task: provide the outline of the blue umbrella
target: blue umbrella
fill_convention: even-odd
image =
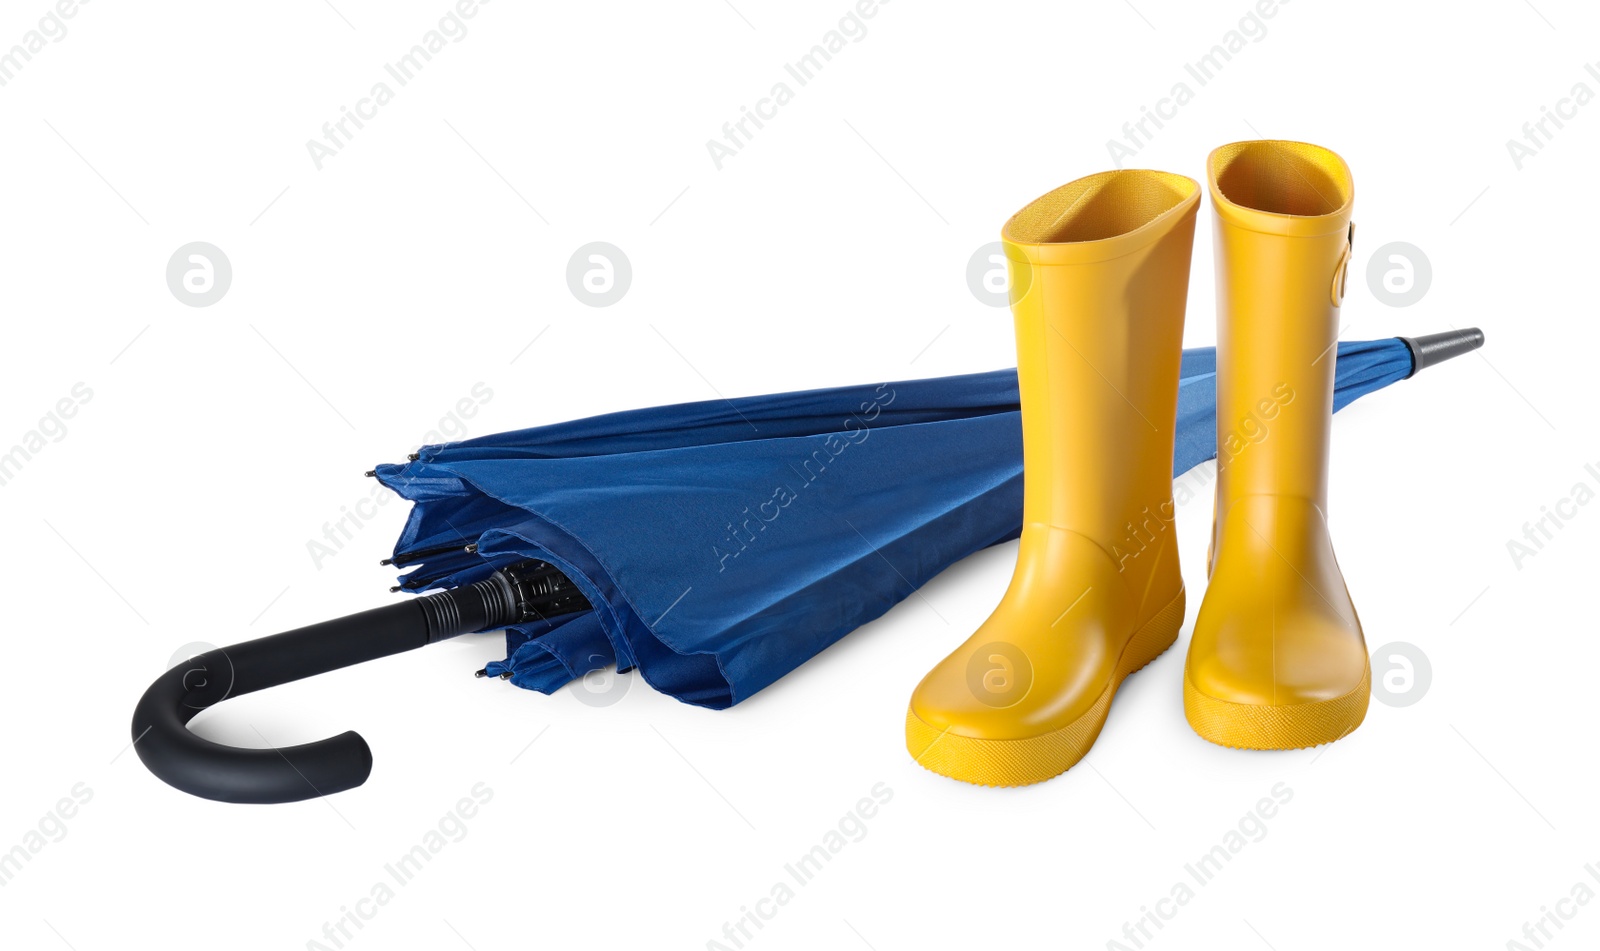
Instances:
[[[423,597],[207,652],[161,675],[142,696],[133,718],[134,749],[164,782],[201,797],[236,802],[287,802],[360,786],[371,772],[372,752],[354,731],[290,748],[244,749],[212,743],[186,729],[198,712],[222,700],[471,632],[505,629],[509,656],[487,669],[544,693],[611,663],[686,702],[723,709],[761,690],[857,627],[882,615],[945,568],[974,551],[1019,536],[1022,510],[1021,428],[1015,370],[693,403],[613,414],[423,449],[407,464],[381,466],[371,474],[415,504],[390,563],[409,569],[396,590],[431,591]],[[1472,331],[1341,344],[1337,350],[1335,409],[1432,364],[1482,346],[1482,332]],[[1175,476],[1217,454],[1213,349],[1184,352],[1174,462]]]
[[[595,609],[507,628],[508,657],[485,670],[547,694],[590,671],[614,664],[683,701],[718,709],[735,704],[774,682],[846,634],[881,615],[957,560],[1020,534],[1022,506],[1021,428],[1015,370],[979,374],[691,403],[623,412],[424,448],[408,463],[376,468],[376,477],[414,504],[391,563],[411,568],[400,587],[421,590],[476,582],[499,566],[533,559],[556,567]],[[1481,332],[1461,331],[1410,341],[1402,337],[1339,344],[1334,409],[1482,341]],[[1201,347],[1183,352],[1173,476],[1216,456],[1215,350]]]

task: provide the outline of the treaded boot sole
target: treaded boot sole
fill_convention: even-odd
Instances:
[[[1184,707],[1187,720],[1199,736],[1215,744],[1236,749],[1283,750],[1307,748],[1335,741],[1351,733],[1363,722],[1370,698],[1370,662],[1358,686],[1346,695],[1325,700],[1288,705],[1244,704],[1218,699],[1203,693],[1192,684],[1186,670],[1184,680]]]
[[[1109,684],[1091,707],[1070,724],[1041,735],[1016,739],[986,739],[969,737],[933,727],[908,710],[906,725],[907,749],[921,766],[940,775],[978,785],[1007,787],[1029,785],[1056,777],[1080,761],[1094,744],[1108,716],[1111,700],[1124,679],[1156,659],[1176,641],[1185,615],[1185,591],[1181,589],[1175,598],[1136,632],[1123,649]]]

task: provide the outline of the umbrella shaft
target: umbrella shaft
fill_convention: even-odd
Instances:
[[[524,613],[521,596],[507,572],[497,572],[486,580],[416,599],[427,621],[427,644],[465,634],[495,629],[520,620]]]

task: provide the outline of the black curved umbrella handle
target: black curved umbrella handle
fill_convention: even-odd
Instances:
[[[169,670],[150,685],[135,710],[132,726],[135,751],[153,774],[175,788],[207,799],[243,803],[292,802],[350,789],[367,781],[373,762],[367,742],[355,731],[295,747],[256,749],[235,748],[210,741],[191,733],[186,726],[198,713],[226,699],[415,648],[464,633],[491,630],[525,618],[529,608],[514,567],[471,585],[211,651]]]

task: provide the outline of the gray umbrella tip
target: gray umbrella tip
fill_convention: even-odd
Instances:
[[[1407,379],[1425,368],[1481,348],[1485,342],[1485,333],[1479,328],[1474,327],[1414,337],[1400,337],[1410,351],[1413,359],[1413,368]]]

